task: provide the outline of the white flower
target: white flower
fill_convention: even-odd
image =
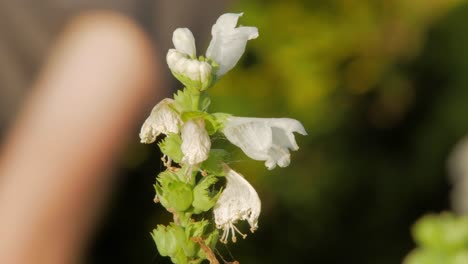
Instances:
[[[243,13],[234,14],[232,13],[228,13],[220,16],[212,28],[212,39],[206,53],[206,57],[215,61],[220,66],[216,74],[218,78],[234,67],[242,55],[244,53],[247,41],[258,37],[258,29],[255,27],[236,27],[237,22],[239,17],[243,15]]]
[[[190,120],[185,123],[182,128],[181,134],[182,142],[181,149],[184,156],[183,157],[182,162],[191,165],[195,165],[205,161],[208,157],[210,151],[211,145],[211,141],[209,136],[205,128],[204,119],[197,119],[195,120]]]
[[[203,61],[199,61],[196,57],[195,41],[192,32],[186,28],[177,28],[173,34],[173,43],[176,49],[169,49],[166,58],[169,67],[175,76],[183,83],[188,86],[194,86],[203,89],[210,85],[211,79],[211,72],[212,66],[208,63]]]
[[[206,57],[215,62],[218,67],[216,74],[218,78],[234,67],[244,52],[248,40],[254,39],[258,37],[258,29],[255,27],[236,27],[237,22],[242,13],[236,14],[228,13],[220,16],[212,28],[212,39],[206,52]],[[175,77],[187,86],[199,88],[202,90],[206,89],[212,83],[212,67],[210,63],[198,60],[196,56],[196,49],[194,37],[191,31],[186,28],[178,28],[174,31],[172,39],[175,49],[169,49],[166,58],[168,65]]]
[[[142,143],[148,144],[154,142],[158,135],[162,134],[175,133],[179,133],[179,127],[182,122],[179,116],[169,105],[175,101],[172,99],[166,98],[157,104],[152,110],[149,117],[145,121],[142,127],[139,135]]]
[[[258,220],[261,210],[261,201],[255,189],[245,180],[243,176],[233,170],[225,165],[224,168],[226,175],[226,187],[220,196],[214,207],[214,215],[217,228],[224,229],[220,241],[226,244],[231,231],[232,241],[236,243],[236,232],[245,238],[246,235],[240,232],[235,225],[240,220],[247,220],[251,228],[251,232],[254,232],[258,227]]]
[[[299,148],[295,140],[293,132],[299,133],[303,135],[308,135],[300,122],[296,120],[288,118],[256,118],[234,117],[230,116],[225,122],[223,132],[229,141],[243,150],[246,155],[255,160],[265,160],[265,166],[271,170],[277,166],[284,167],[289,166],[290,160],[290,155],[289,150],[298,150]]]

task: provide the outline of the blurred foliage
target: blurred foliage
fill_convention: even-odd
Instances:
[[[263,202],[258,231],[237,244],[219,247],[219,252],[227,261],[238,260],[242,263],[327,263],[389,264],[400,263],[414,247],[410,234],[410,226],[427,211],[441,211],[449,208],[445,163],[448,154],[454,145],[468,130],[468,48],[468,6],[461,0],[289,0],[240,0],[230,12],[244,11],[246,15],[240,19],[240,24],[259,27],[260,37],[250,42],[240,65],[226,75],[210,93],[212,97],[212,110],[231,113],[238,116],[289,117],[301,120],[310,136],[296,136],[301,150],[293,153],[290,167],[266,171],[262,162],[250,161],[237,148],[234,159],[242,160],[242,166],[234,161],[231,167],[243,174],[258,191]],[[157,256],[148,231],[164,220],[164,212],[151,202],[153,178],[148,176],[161,166],[153,146],[140,146],[135,135],[135,144],[129,151],[128,166],[122,172],[130,176],[123,179],[112,209],[91,252],[92,260],[88,263],[169,263]],[[228,145],[221,137],[215,144]]]
[[[449,213],[443,213],[439,215],[427,215],[420,219],[413,227],[413,235],[419,247],[411,252],[405,260],[403,264],[461,264],[468,263],[468,216],[457,217]]]

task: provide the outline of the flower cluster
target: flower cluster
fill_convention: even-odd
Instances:
[[[212,28],[212,39],[204,57],[197,57],[194,36],[188,28],[179,28],[174,31],[172,40],[175,48],[168,51],[166,59],[171,72],[185,87],[174,95],[174,99],[166,98],[155,106],[141,128],[140,137],[142,143],[149,144],[155,142],[160,134],[166,135],[158,144],[164,156],[162,160],[167,169],[157,176],[155,187],[156,195],[155,201],[159,202],[174,216],[174,222],[167,226],[159,225],[152,234],[160,254],[164,256],[169,256],[174,263],[198,263],[206,259],[213,263],[217,263],[213,250],[218,240],[227,244],[230,235],[233,242],[237,240],[236,234],[246,237],[235,225],[239,221],[246,220],[250,225],[252,232],[257,229],[261,206],[261,202],[256,191],[244,177],[229,167],[229,153],[222,149],[212,149],[212,137],[219,133],[242,150],[246,155],[255,160],[265,161],[265,166],[271,170],[277,166],[286,167],[290,162],[290,150],[297,150],[298,146],[295,140],[294,131],[306,136],[306,131],[299,121],[287,118],[257,118],[237,117],[224,113],[208,113],[210,99],[205,91],[211,87],[238,62],[244,51],[248,41],[258,37],[258,29],[254,27],[236,27],[240,14],[229,13],[220,16]],[[200,214],[210,211],[214,212],[214,224],[202,219]],[[224,188],[218,181],[224,177],[225,181]],[[220,238],[218,228],[223,230]]]

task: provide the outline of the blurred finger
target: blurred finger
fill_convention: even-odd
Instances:
[[[106,188],[108,169],[123,143],[140,112],[156,95],[155,83],[159,82],[158,68],[154,64],[154,54],[145,35],[129,19],[110,13],[96,12],[82,15],[72,21],[52,52],[51,56],[8,139],[0,159],[0,263],[69,263],[74,262],[93,221],[97,207]]]

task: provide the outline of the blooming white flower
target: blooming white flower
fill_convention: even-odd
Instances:
[[[243,13],[233,14],[235,13],[228,13],[220,16],[212,28],[212,39],[206,53],[206,57],[215,61],[220,66],[216,74],[218,78],[234,67],[242,55],[244,53],[247,41],[258,37],[258,29],[255,27],[236,27],[237,22],[239,17],[243,15]]]
[[[220,241],[226,244],[231,231],[232,241],[236,243],[236,232],[245,238],[246,235],[240,232],[235,225],[240,220],[247,220],[251,228],[251,232],[254,232],[258,227],[258,220],[261,210],[261,201],[256,191],[247,181],[244,177],[227,166],[226,164],[224,168],[226,175],[226,187],[215,204],[214,209],[215,225],[220,229],[224,229]]]
[[[205,161],[208,157],[210,151],[211,145],[211,141],[209,136],[205,128],[205,124],[203,119],[197,119],[193,120],[190,120],[185,123],[182,128],[181,135],[182,141],[181,150],[183,154],[182,162],[191,165],[195,165]]]
[[[175,100],[167,98],[157,104],[152,110],[149,116],[145,121],[142,127],[139,135],[142,143],[147,143],[145,144],[153,143],[156,139],[158,135],[162,134],[175,133],[179,133],[179,127],[182,123],[182,122],[179,116],[170,106]]]
[[[255,27],[236,27],[237,22],[239,17],[243,15],[242,13],[235,14],[231,13],[227,13],[220,16],[212,28],[212,39],[206,52],[206,57],[214,61],[218,68],[215,76],[218,78],[234,67],[244,52],[247,41],[258,37],[258,29]],[[186,28],[178,28],[174,31],[172,39],[175,49],[169,49],[166,58],[169,67],[177,79],[178,79],[187,86],[192,86],[200,88],[204,90],[211,84],[212,78],[212,65],[205,61],[196,59],[196,50],[194,37],[191,31]]]
[[[290,160],[290,155],[289,150],[298,150],[299,148],[295,140],[293,132],[299,133],[303,135],[307,134],[302,124],[298,120],[287,118],[256,118],[234,117],[228,117],[224,125],[223,133],[230,142],[242,149],[246,155],[255,160],[265,160],[265,166],[271,170],[277,166],[284,167],[289,166]]]
[[[186,28],[177,28],[173,34],[173,43],[176,49],[169,49],[166,58],[169,67],[175,76],[183,83],[188,86],[194,86],[203,89],[207,88],[211,81],[211,72],[212,68],[210,64],[204,61],[199,61],[196,57],[195,41],[192,32]]]

